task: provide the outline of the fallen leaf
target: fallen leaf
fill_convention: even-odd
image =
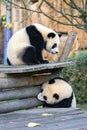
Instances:
[[[42,125],[39,123],[31,122],[26,125],[29,127],[34,127]]]
[[[45,113],[43,114],[41,115],[43,116],[52,116],[54,114]]]

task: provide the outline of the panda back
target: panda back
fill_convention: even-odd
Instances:
[[[15,33],[10,39],[8,43],[7,50],[7,57],[10,61],[12,64],[23,64],[23,63],[20,58],[18,58],[21,53],[22,55],[24,48],[28,47],[30,42],[29,39],[29,38],[26,32],[25,28],[24,28],[20,30]]]
[[[10,44],[17,45],[21,44],[26,42],[28,45],[29,41],[29,38],[26,32],[26,29],[24,28],[20,30],[15,33],[11,38],[8,43],[8,46],[10,46]]]

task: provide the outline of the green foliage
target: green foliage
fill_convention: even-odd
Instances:
[[[0,3],[5,3],[7,1],[3,0],[0,0]]]
[[[2,23],[5,27],[6,23],[6,15],[2,15],[4,16],[0,16],[0,23]]]
[[[79,53],[78,57],[73,60],[76,60],[77,61],[77,65],[75,66],[71,66],[63,69],[62,73],[61,71],[61,76],[63,77],[68,81],[69,81],[73,88],[76,96],[77,102],[79,104],[83,104],[87,103],[87,53],[82,52],[80,53]]]

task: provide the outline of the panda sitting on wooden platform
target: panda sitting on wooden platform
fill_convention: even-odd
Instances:
[[[8,43],[7,52],[7,63],[10,65],[19,65],[26,64],[24,65],[34,64],[47,63],[49,62],[45,60],[42,55],[43,54],[43,50],[45,50],[52,54],[54,54],[58,53],[59,50],[58,49],[60,43],[59,39],[59,35],[54,31],[51,29],[40,24],[36,24],[38,23],[34,24],[33,24],[18,31],[12,36]]]
[[[72,88],[64,79],[57,77],[58,78],[54,78],[44,83],[43,84],[41,90],[42,91],[38,94],[37,98],[41,101],[44,102],[44,105],[42,106],[46,107],[61,108],[65,108],[74,107],[75,109],[76,105],[76,99]]]

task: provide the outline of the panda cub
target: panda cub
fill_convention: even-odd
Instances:
[[[7,62],[9,65],[13,65],[28,64],[26,65],[31,64],[36,64],[45,63],[49,61],[44,60],[42,54],[43,49],[44,49],[53,54],[58,53],[59,49],[58,51],[59,42],[60,43],[58,34],[56,32],[49,28],[37,23],[36,23],[34,24],[33,24],[20,30],[14,34],[11,38],[8,43],[7,50]]]
[[[42,106],[47,107],[62,108],[74,107],[75,109],[76,105],[76,99],[73,91],[72,88],[64,79],[60,78],[56,77],[58,78],[54,78],[44,83],[42,86],[41,92],[39,93],[37,97],[39,100],[44,102],[44,105]]]

